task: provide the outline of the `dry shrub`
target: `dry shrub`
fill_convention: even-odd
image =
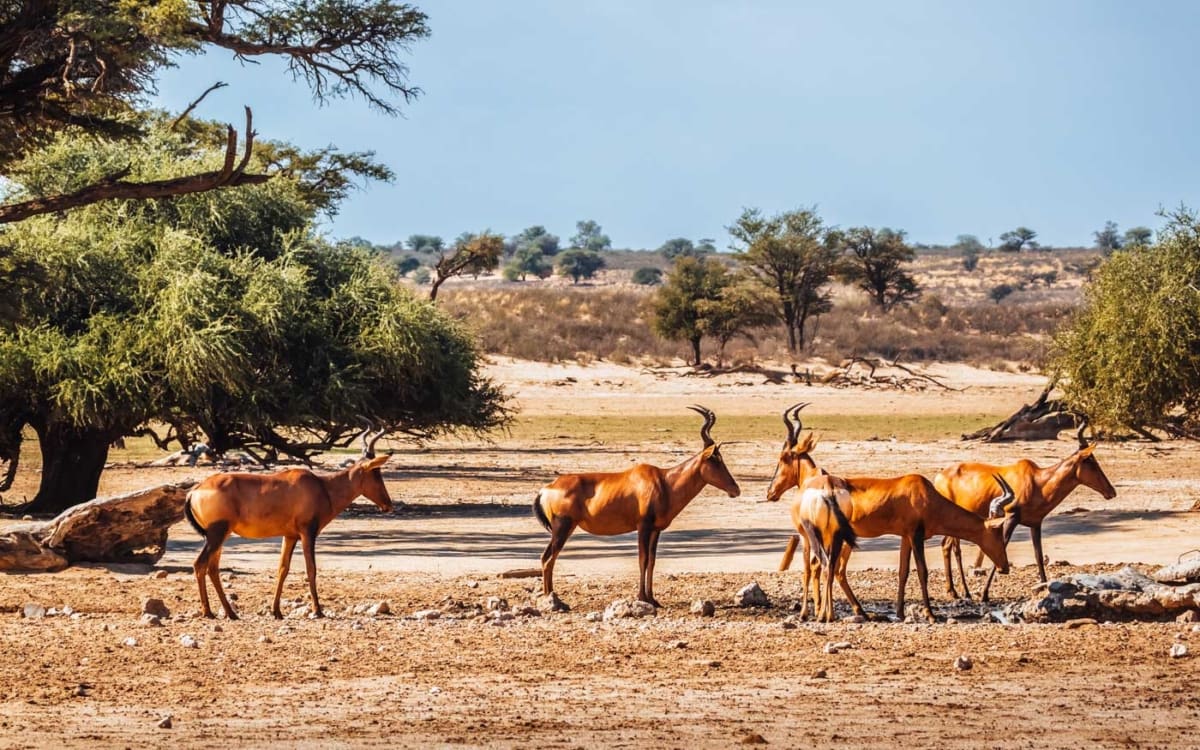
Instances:
[[[439,299],[439,304],[475,329],[486,352],[539,361],[590,361],[591,357],[623,364],[671,365],[688,356],[687,345],[660,339],[650,328],[652,290],[629,287],[566,288],[521,286],[498,289],[450,288]],[[813,342],[809,353],[835,361],[851,356],[876,356],[912,362],[958,361],[1004,369],[1010,362],[1040,364],[1050,335],[1074,307],[1060,304],[1001,304],[978,302],[953,306],[932,295],[911,306],[883,314],[857,296],[841,296],[832,312],[821,317],[812,328]],[[725,363],[746,365],[763,360],[790,360],[782,328],[758,331],[753,339],[734,339],[725,350]],[[716,362],[716,346],[707,340],[703,350],[707,361]]]

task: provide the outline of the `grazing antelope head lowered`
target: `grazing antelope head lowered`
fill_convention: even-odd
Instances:
[[[798,414],[809,403],[798,403],[783,411],[782,416],[787,432],[786,441],[781,451],[773,478],[768,490],[766,498],[768,502],[778,502],[786,491],[803,483],[806,479],[819,473],[818,469],[808,453],[815,448],[817,441],[816,436],[811,432],[806,435],[801,435],[803,428]]]

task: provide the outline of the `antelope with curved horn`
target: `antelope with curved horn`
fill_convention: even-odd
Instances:
[[[222,473],[208,477],[188,493],[184,507],[185,516],[194,529],[206,539],[194,565],[204,617],[212,618],[205,577],[210,579],[227,617],[233,621],[237,616],[223,590],[218,574],[222,546],[232,533],[249,538],[283,537],[276,588],[272,608],[273,617],[281,618],[280,597],[296,543],[301,541],[314,616],[323,616],[316,587],[315,542],[318,533],[358,497],[365,496],[386,513],[393,511],[393,504],[381,475],[381,468],[390,456],[363,459],[334,474],[316,474],[306,469],[293,469],[266,475],[243,473]]]
[[[976,541],[1004,574],[1009,568],[1004,541],[1005,516],[983,519],[958,507],[940,495],[929,480],[917,473],[893,478],[847,478],[825,475],[811,478],[801,486],[801,496],[792,506],[793,521],[819,555],[824,574],[817,619],[829,622],[833,620],[832,583],[836,576],[845,591],[850,592],[844,575],[851,551],[860,537],[900,535],[900,561],[896,612],[898,618],[904,619],[905,590],[909,573],[910,558],[915,561],[922,594],[923,613],[930,622],[934,621],[928,590],[928,573],[924,553],[924,542],[928,537],[951,534]],[[992,498],[990,504],[996,514],[1008,514],[1014,499],[1011,489],[998,474],[995,479],[1004,493]],[[866,614],[854,596],[847,593],[857,615]]]
[[[647,464],[639,464],[622,472],[561,475],[540,490],[533,503],[533,511],[542,526],[551,533],[551,539],[542,555],[543,596],[553,595],[553,566],[566,541],[577,527],[592,534],[606,536],[638,531],[639,580],[638,599],[660,607],[653,594],[653,576],[660,534],[705,487],[711,485],[733,497],[740,495],[740,488],[723,461],[719,445],[712,438],[710,432],[716,420],[715,414],[703,406],[689,406],[705,418],[701,433],[703,444],[701,451],[676,466],[666,469]],[[565,605],[555,600],[555,609],[565,609]]]
[[[1016,498],[1012,522],[1005,531],[1007,542],[1019,524],[1029,527],[1040,581],[1047,581],[1042,546],[1042,522],[1077,486],[1084,485],[1110,500],[1117,494],[1093,453],[1096,442],[1089,443],[1083,435],[1088,421],[1083,418],[1076,434],[1079,447],[1074,453],[1051,466],[1042,468],[1030,460],[1022,460],[1010,465],[1000,466],[978,463],[958,463],[936,474],[934,483],[937,490],[957,505],[981,516],[987,512],[989,499],[987,477],[993,474],[1002,475],[1014,489]],[[958,597],[954,587],[951,554],[957,559],[965,599],[971,598],[962,561],[959,539],[948,535],[941,544],[949,595]],[[985,602],[996,570],[991,570],[981,594],[981,600]],[[975,567],[979,567],[983,561],[981,556],[976,558]]]

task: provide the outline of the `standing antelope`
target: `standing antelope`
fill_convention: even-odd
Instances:
[[[1041,526],[1044,519],[1079,485],[1087,486],[1108,499],[1115,497],[1116,492],[1093,454],[1095,444],[1088,444],[1083,435],[1086,425],[1084,421],[1077,432],[1078,450],[1052,466],[1041,468],[1031,461],[1023,460],[1011,465],[999,466],[977,463],[959,463],[939,472],[934,480],[937,490],[957,505],[979,515],[986,513],[988,502],[987,476],[1001,474],[1013,487],[1016,498],[1013,522],[1006,529],[1006,542],[1018,524],[1029,527],[1041,582],[1047,581],[1042,548]],[[957,597],[953,581],[952,552],[957,560],[965,599],[971,598],[963,565],[959,540],[949,535],[941,543],[949,595]],[[988,575],[980,600],[986,602],[995,571]],[[980,556],[975,563],[976,568],[983,562]]]
[[[792,504],[791,515],[798,534],[790,538],[781,569],[788,567],[798,543],[804,542],[805,578],[805,612],[815,569],[826,574],[815,599],[818,619],[832,621],[832,581],[836,577],[857,615],[866,613],[852,592],[846,578],[846,564],[858,538],[893,534],[901,537],[897,616],[904,618],[905,591],[911,558],[915,559],[926,619],[933,620],[928,588],[924,541],[931,536],[950,534],[972,539],[995,561],[1001,572],[1007,572],[1008,562],[1004,546],[1004,518],[983,519],[963,510],[940,495],[929,480],[917,474],[885,479],[835,477],[817,468],[808,453],[816,443],[811,434],[797,445],[797,437],[802,428],[797,415],[803,404],[783,412],[789,440],[781,454],[767,499],[776,502],[792,485],[800,488],[800,495]],[[1008,513],[1014,498],[1010,489],[997,477],[1004,494],[990,497],[992,514]],[[798,421],[795,429],[788,420],[789,412]]]
[[[700,452],[676,466],[665,469],[641,463],[622,472],[561,475],[541,489],[533,503],[533,511],[542,526],[552,533],[551,539],[541,557],[544,596],[553,595],[553,569],[557,557],[576,526],[592,534],[606,536],[638,531],[639,576],[638,599],[660,607],[653,594],[653,575],[660,534],[706,485],[712,485],[736,499],[741,490],[721,458],[720,445],[713,441],[710,431],[716,420],[715,413],[701,406],[689,406],[705,418],[701,433],[704,447]],[[559,601],[554,608],[566,608]]]
[[[380,469],[390,456],[367,458],[375,441],[368,444],[364,433],[364,458],[338,473],[319,475],[305,469],[291,469],[264,476],[246,473],[223,473],[208,477],[188,493],[184,508],[186,519],[206,541],[194,565],[204,617],[213,618],[204,576],[210,579],[226,615],[231,620],[238,619],[223,590],[218,574],[222,545],[232,533],[248,538],[283,537],[277,582],[272,608],[274,618],[281,618],[280,597],[296,542],[301,540],[314,617],[323,616],[316,588],[315,541],[318,533],[358,497],[365,496],[386,513],[393,511],[393,504],[383,480]]]

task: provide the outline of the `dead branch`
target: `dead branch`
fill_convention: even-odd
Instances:
[[[246,107],[246,119],[244,153],[241,160],[237,161],[237,132],[232,125],[228,126],[225,159],[221,169],[182,177],[144,182],[132,182],[122,179],[129,173],[126,169],[74,192],[46,197],[0,206],[0,224],[16,222],[36,215],[55,212],[108,200],[165,198],[223,188],[266,182],[272,176],[267,174],[246,174],[245,170],[251,158],[254,134],[251,109]]]
[[[198,97],[194,100],[173,120],[168,129],[173,132],[179,124],[188,117],[193,110],[213,91],[228,86],[225,82],[218,81],[209,87]]]

